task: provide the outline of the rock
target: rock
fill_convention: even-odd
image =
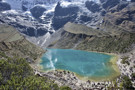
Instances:
[[[28,57],[27,56],[26,60],[28,63],[32,63],[34,60]]]
[[[102,7],[105,9],[109,9],[117,5],[120,1],[121,0],[107,0],[103,5]]]
[[[107,0],[100,0],[101,3],[103,3]]]
[[[27,11],[28,7],[27,8],[28,4],[28,1],[22,1],[22,9],[23,11]]]
[[[86,0],[85,5],[91,12],[96,13],[94,12],[99,12],[101,10],[100,5],[99,5],[92,1],[87,1]]]
[[[10,10],[11,8],[11,7],[8,3],[2,2],[0,2],[0,11]]]
[[[60,5],[59,1],[55,9],[54,16],[52,21],[52,25],[54,28],[56,30],[60,28],[66,24],[66,23],[70,21],[73,22],[77,17],[77,13],[79,10],[79,8],[75,6],[69,7],[64,7],[60,6]]]
[[[109,13],[108,11],[104,18],[104,22],[110,22],[115,25],[119,27],[124,30],[134,32],[135,30],[135,11],[133,7],[135,7],[135,3],[121,3],[119,4],[112,9],[111,8]],[[109,26],[108,24],[107,26]]]
[[[27,30],[22,32],[23,33],[24,33],[29,36],[35,36],[35,29],[31,27],[28,27]]]
[[[33,17],[35,17],[37,19],[41,16],[43,15],[44,11],[46,11],[46,9],[44,7],[40,6],[36,6],[34,7],[30,10],[30,11]]]
[[[101,13],[102,16],[105,16],[106,12],[105,10],[102,10]]]
[[[42,28],[34,29],[36,28],[31,27],[27,27],[27,30],[23,30],[22,33],[24,33],[24,34],[32,37],[36,37],[45,35],[48,31],[46,29]],[[51,33],[51,32],[50,31],[50,33]]]
[[[19,33],[18,32],[15,28],[8,25],[0,25],[0,50],[4,51],[4,52],[10,56],[16,56],[20,58],[20,57],[27,58],[28,62],[32,62],[33,59],[33,61],[40,57],[43,52],[44,54],[44,50],[31,43],[28,41]]]
[[[80,15],[80,20],[84,21],[85,22],[91,21],[93,19],[90,17],[82,15],[81,17]]]
[[[124,4],[119,4],[117,7],[117,11],[119,11],[125,8],[128,4],[129,3],[122,3]]]
[[[135,0],[131,0],[131,2],[135,2]]]
[[[41,36],[45,35],[48,31],[44,28],[40,28],[38,29],[37,30],[37,36]],[[53,34],[52,33],[51,30],[49,33]]]
[[[69,17],[71,16],[62,18],[56,17],[54,17],[53,20],[53,24],[52,25],[55,30],[57,30],[65,25],[66,23],[70,21],[71,22],[75,21],[73,20],[78,16],[74,15],[73,16]]]
[[[125,19],[126,21],[126,18],[119,18],[115,20],[117,21],[113,22],[117,25],[121,24]]]
[[[27,6],[26,8],[23,4],[22,6],[22,10],[25,11],[27,11]]]
[[[79,8],[74,6],[68,7],[64,7],[60,6],[60,5],[59,1],[55,9],[54,15],[57,16],[64,16],[76,14],[78,12]]]

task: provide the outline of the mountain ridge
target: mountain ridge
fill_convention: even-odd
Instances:
[[[29,60],[31,61],[29,62],[33,62],[37,59],[40,58],[40,57],[44,51],[44,50],[40,48],[26,40],[24,36],[20,35],[18,31],[14,28],[12,26],[6,25],[0,25],[0,51],[4,52],[8,55],[12,57],[16,56],[26,58]]]
[[[50,48],[65,48],[67,49],[72,48],[81,50],[92,51],[106,52],[111,53],[124,53],[128,52],[133,49],[132,48],[131,46],[134,44],[135,44],[135,39],[132,37],[135,37],[135,33],[122,31],[118,34],[118,33],[111,34],[104,31],[100,31],[102,32],[101,36],[97,35],[100,33],[92,30],[93,29],[88,29],[92,33],[88,34],[88,33],[86,34],[81,32],[81,33],[76,32],[75,27],[77,27],[77,31],[79,29],[84,32],[85,29],[81,29],[84,28],[88,28],[88,27],[80,25],[72,24],[73,23],[68,23],[65,25],[66,29],[64,28],[57,31],[56,32],[56,36],[55,33],[51,36],[53,37],[48,40],[51,41],[50,45],[47,46]],[[58,36],[59,36],[59,38],[55,38]],[[81,28],[78,28],[78,26],[81,27]],[[69,27],[69,31],[68,29]],[[72,28],[73,27],[75,28]],[[56,39],[53,39],[54,38]]]
[[[131,27],[130,31],[132,31],[134,27],[134,22],[127,20],[129,21],[124,21],[120,26],[122,26],[122,27],[117,29],[118,25],[115,25],[115,24],[121,16],[117,18],[114,18],[115,21],[111,21],[109,18],[110,16],[112,17],[116,17],[116,16],[113,12],[117,13],[121,11],[121,9],[125,8],[131,5],[134,2],[130,2],[125,0],[118,0],[118,2],[116,3],[112,0],[102,0],[96,1],[92,0],[85,2],[87,1],[80,0],[82,1],[74,0],[65,0],[58,3],[54,0],[55,1],[48,1],[48,3],[50,2],[54,2],[53,4],[51,3],[50,4],[40,3],[40,1],[34,4],[28,9],[30,10],[20,10],[14,9],[2,11],[1,12],[0,18],[2,24],[3,22],[9,24],[13,26],[20,32],[31,42],[41,47],[45,45],[47,40],[51,35],[53,33],[64,26],[67,22],[71,22],[73,23],[85,25],[94,29],[97,29],[102,31],[109,31],[109,30],[107,30],[107,26],[112,27],[111,29],[109,28],[111,34],[113,30],[115,34],[116,28],[118,31],[126,28],[122,28],[127,23],[130,25],[126,26],[127,29]],[[95,12],[91,11],[93,10],[97,10]],[[110,8],[109,5],[112,4],[112,5]],[[21,2],[23,1],[19,1],[17,2]],[[114,23],[110,23],[110,22],[114,22]],[[127,11],[125,14],[128,13]],[[26,9],[26,7],[23,8]],[[33,0],[29,1],[30,2]],[[66,13],[64,12],[67,11]],[[15,1],[17,0],[13,0]]]

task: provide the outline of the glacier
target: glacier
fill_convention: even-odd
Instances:
[[[24,5],[27,9],[28,7],[28,11],[29,10],[33,7],[38,4],[43,5],[49,6],[53,8],[55,7],[53,7],[55,3],[56,4],[58,2],[62,2],[62,6],[66,7],[67,6],[70,4],[86,3],[84,2],[88,1],[93,1],[97,3],[101,3],[100,2],[99,0],[3,0],[3,2],[6,2],[10,4],[12,9],[18,10],[22,10],[22,5]]]

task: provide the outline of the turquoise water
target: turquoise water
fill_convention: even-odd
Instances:
[[[113,72],[113,71],[112,67],[107,64],[110,60],[110,58],[113,56],[99,53],[83,51],[79,50],[63,49],[47,49],[47,52],[43,55],[41,59],[42,59],[42,62],[39,64],[43,66],[43,70],[53,70],[58,69],[71,71],[76,73],[82,76],[95,77],[102,77],[111,75]]]

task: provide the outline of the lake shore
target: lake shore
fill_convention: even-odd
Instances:
[[[110,64],[115,71],[115,74],[111,75],[111,77],[103,77],[102,79],[95,77],[92,78],[82,77],[79,75],[78,75],[75,73],[69,71],[61,70],[60,70],[44,71],[42,66],[39,64],[43,61],[40,59],[36,60],[36,62],[30,65],[33,67],[33,68],[35,72],[35,74],[37,74],[41,76],[46,76],[51,79],[53,80],[61,86],[62,85],[66,85],[71,87],[75,89],[76,88],[83,88],[81,87],[86,88],[96,88],[96,84],[99,84],[99,87],[102,88],[106,88],[110,85],[113,85],[113,80],[120,76],[120,72],[118,67],[117,64],[117,60],[119,60],[119,56],[115,54],[114,54],[99,52],[100,53],[105,54],[113,56],[112,57],[109,64]],[[97,51],[96,53],[98,53]],[[103,79],[104,78],[106,79]],[[66,83],[67,82],[69,83]]]
[[[110,61],[106,64],[109,64],[107,66],[112,68],[113,70],[111,71],[113,71],[111,75],[102,77],[93,77],[83,76],[71,71],[68,71],[74,73],[76,76],[77,77],[81,80],[85,81],[89,80],[97,82],[98,81],[109,81],[114,79],[120,75],[120,72],[118,67],[117,62],[119,56],[113,53],[106,53],[100,52],[99,53],[103,54],[111,56]],[[46,72],[45,70],[44,70],[42,65],[39,64],[43,61],[40,59],[38,59],[35,63],[34,67],[35,65],[38,69],[39,70],[42,72]],[[61,71],[67,71],[65,70],[60,70],[56,69],[56,70]],[[93,50],[92,52],[97,53],[99,52],[94,52]],[[52,71],[47,71],[47,72],[51,72]],[[92,51],[88,51],[89,52],[90,52]]]
[[[79,76],[79,79],[87,81],[88,80],[95,81],[93,82],[106,81],[112,81],[118,77],[119,75],[120,77],[120,71],[117,63],[120,57],[120,56],[113,53],[97,52],[98,51],[87,51],[90,52],[99,53],[103,54],[110,55],[112,56],[109,62],[108,61],[108,65],[112,67],[113,70],[114,68],[114,73],[111,75],[107,77],[87,77],[89,78],[85,77],[87,78],[81,76],[77,74],[76,75],[78,78]]]

